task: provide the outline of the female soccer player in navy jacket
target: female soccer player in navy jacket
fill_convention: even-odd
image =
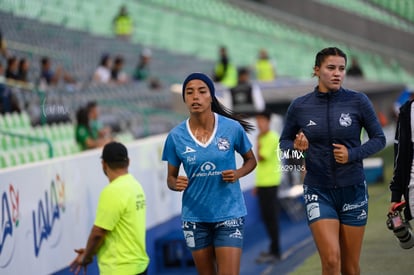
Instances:
[[[304,181],[304,197],[306,206],[308,222],[321,258],[322,268],[322,274],[360,274],[359,260],[362,246],[364,232],[368,214],[368,197],[362,162],[364,158],[381,150],[385,145],[385,137],[371,103],[365,94],[349,90],[341,87],[345,76],[347,60],[346,54],[338,48],[332,47],[323,49],[317,53],[314,68],[314,76],[318,77],[318,86],[311,92],[294,100],[287,111],[285,125],[281,136],[280,145],[281,150],[307,150],[305,159],[307,172]],[[361,131],[363,127],[368,134],[370,140],[361,145]]]

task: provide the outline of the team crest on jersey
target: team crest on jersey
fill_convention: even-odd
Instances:
[[[349,113],[341,113],[341,117],[340,115],[339,121],[340,125],[344,127],[348,127],[351,126],[352,122],[352,120]]]
[[[217,144],[219,150],[222,151],[226,151],[230,149],[230,143],[227,138],[219,138]]]

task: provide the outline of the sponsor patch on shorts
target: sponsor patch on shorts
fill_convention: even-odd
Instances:
[[[364,210],[362,210],[360,214],[361,215],[358,215],[357,219],[360,220],[366,220],[367,218],[367,212]]]
[[[320,217],[320,209],[319,204],[318,202],[315,202],[307,204],[307,210],[308,220],[310,221],[312,220]]]
[[[240,231],[240,230],[236,228],[236,231],[228,236],[231,238],[234,238],[243,239],[243,235]]]
[[[193,231],[183,231],[184,233],[185,239],[188,247],[195,247],[195,242],[194,235]]]

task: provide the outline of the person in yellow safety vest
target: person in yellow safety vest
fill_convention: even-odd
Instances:
[[[270,82],[275,80],[276,78],[276,69],[274,64],[271,59],[270,59],[266,50],[262,48],[259,52],[259,56],[257,61],[255,65],[256,73],[256,79],[259,81],[266,82]]]
[[[126,6],[121,6],[119,12],[115,17],[113,21],[114,31],[117,37],[121,38],[122,39],[129,40],[131,35],[132,35],[133,29],[133,21],[129,14],[128,13]]]
[[[231,88],[237,85],[238,79],[238,75],[236,67],[232,64],[230,62],[227,54],[227,50],[226,47],[222,46],[221,48],[220,46],[220,58],[219,62],[215,65],[214,72],[214,76],[213,78],[215,82],[218,82],[224,86],[228,88]]]

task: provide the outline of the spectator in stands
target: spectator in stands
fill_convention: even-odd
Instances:
[[[41,60],[40,81],[45,84],[50,86],[54,86],[58,85],[61,80],[62,80],[66,83],[74,84],[76,82],[74,78],[68,73],[62,68],[64,67],[58,66],[53,72],[52,68],[51,61],[49,57],[42,57]]]
[[[103,54],[101,58],[99,66],[97,68],[94,73],[93,78],[93,82],[98,83],[103,83],[105,84],[110,82],[111,78],[111,72],[112,62],[111,58],[109,54]]]
[[[117,56],[114,61],[111,71],[111,81],[112,81],[118,84],[123,84],[128,82],[128,77],[124,71],[123,70],[124,62],[124,58],[121,56]]]
[[[105,135],[104,136],[100,135],[99,131],[98,131],[96,126],[91,123],[94,119],[96,114],[95,114],[91,104],[89,104],[85,107],[82,107],[78,110],[76,115],[77,119],[77,123],[75,132],[75,136],[77,143],[81,146],[82,150],[97,148],[103,146],[111,140],[111,138]]]
[[[355,57],[353,57],[351,61],[351,65],[348,69],[347,72],[347,76],[359,78],[362,78],[363,76],[363,72],[360,66],[357,58]]]
[[[12,88],[0,82],[0,113],[3,114],[5,113],[20,112],[20,107],[17,99],[13,92]]]
[[[238,85],[230,89],[231,96],[232,100],[232,109],[236,114],[240,114],[248,116],[252,116],[259,112],[263,111],[265,108],[265,102],[260,88],[257,84],[250,81],[250,70],[246,67],[241,67],[238,71]]]
[[[314,76],[318,76],[318,86],[311,92],[294,100],[290,105],[286,115],[284,128],[280,140],[280,148],[286,152],[291,150],[306,151],[305,161],[307,170],[304,182],[304,196],[308,222],[321,259],[322,269],[322,274],[360,274],[360,268],[359,264],[364,233],[368,215],[368,196],[362,161],[366,157],[379,151],[385,146],[386,140],[371,103],[365,94],[343,88],[342,84],[345,76],[347,57],[343,51],[335,47],[329,47],[318,52],[315,59]],[[361,132],[363,127],[368,134],[370,140],[361,145]]]
[[[256,178],[254,192],[257,196],[262,219],[266,229],[267,234],[270,240],[270,245],[268,250],[260,254],[255,262],[262,263],[274,262],[281,259],[281,255],[279,237],[279,218],[280,204],[278,196],[278,186],[280,185],[282,177],[281,163],[276,153],[279,145],[279,135],[270,129],[271,112],[263,111],[256,116],[256,119],[259,132],[257,139],[257,159]]]
[[[167,184],[172,191],[183,192],[182,201],[182,226],[186,240],[187,246],[191,251],[197,270],[199,274],[217,274],[217,266],[220,274],[239,274],[244,230],[244,217],[247,213],[246,208],[240,186],[239,179],[248,174],[255,168],[256,162],[252,147],[245,131],[252,129],[250,124],[234,116],[220,104],[215,96],[214,82],[206,75],[201,73],[192,73],[184,80],[182,92],[183,99],[190,113],[190,117],[172,130],[167,137],[161,159],[168,162],[168,169]],[[243,157],[243,163],[240,168],[236,168],[235,151]],[[181,163],[188,176],[179,175]]]
[[[89,116],[89,124],[91,128],[93,134],[93,138],[100,138],[104,139],[111,138],[112,133],[111,128],[107,126],[103,126],[101,121],[99,119],[99,115],[100,113],[98,105],[96,101],[90,101],[86,106]]]
[[[133,32],[133,21],[127,10],[127,7],[124,5],[120,7],[118,14],[114,17],[113,22],[114,31],[116,36],[124,40],[129,41],[131,36]]]
[[[259,56],[255,66],[256,79],[259,81],[266,82],[270,82],[275,80],[276,78],[276,67],[274,62],[270,59],[266,50],[265,49],[261,49],[259,53]]]
[[[140,56],[139,61],[135,69],[133,76],[134,80],[140,81],[144,81],[148,79],[150,75],[150,67],[151,59],[152,55],[151,50],[146,48],[141,52]]]
[[[223,46],[219,48],[219,60],[215,66],[214,71],[214,76],[213,78],[215,82],[219,82],[220,83],[224,86],[228,88],[231,88],[237,85],[237,71],[235,66],[230,62],[227,50],[227,48]]]
[[[160,81],[157,77],[151,76],[151,71],[150,66],[151,62],[152,54],[150,49],[146,48],[147,49],[144,49],[140,55],[139,63],[137,65],[133,74],[133,79],[137,81],[145,81],[147,82],[150,89],[155,90],[156,90],[162,87],[162,85]]]
[[[0,53],[3,57],[7,59],[8,57],[7,44],[5,39],[4,38],[2,31],[0,29]]]
[[[146,199],[144,191],[140,183],[128,172],[129,160],[127,149],[123,144],[116,142],[111,142],[104,146],[102,153],[102,168],[103,172],[110,182],[102,191],[99,197],[97,208],[96,217],[85,248],[75,249],[77,255],[70,265],[70,270],[76,274],[80,273],[83,268],[83,274],[87,274],[87,267],[93,260],[94,255],[96,254],[100,274],[133,274],[142,275],[147,274],[147,269],[149,262],[149,258],[146,251]]]
[[[29,81],[28,77],[30,65],[29,61],[25,58],[21,58],[19,61],[18,68],[18,75],[17,79],[25,83],[28,83]]]
[[[5,77],[8,79],[14,80],[18,80],[18,59],[14,56],[12,56],[7,59],[7,67],[5,73]]]

